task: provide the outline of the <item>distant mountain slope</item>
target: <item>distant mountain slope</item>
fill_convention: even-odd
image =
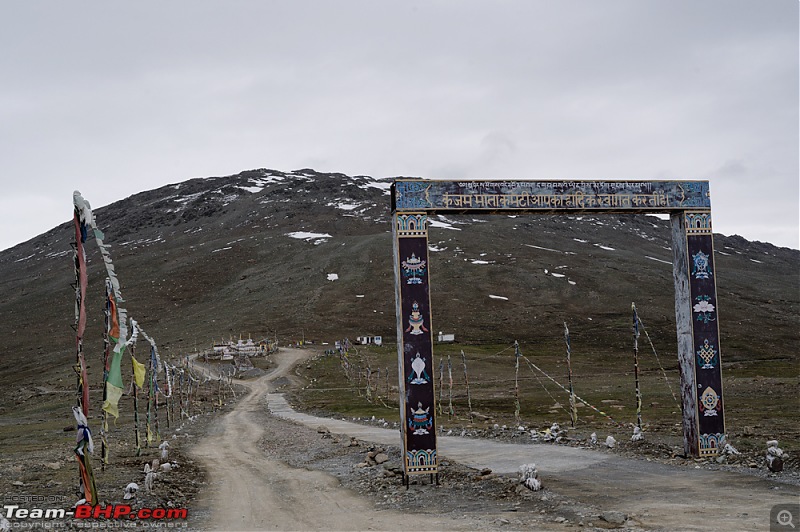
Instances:
[[[321,341],[370,334],[393,338],[395,331],[389,192],[390,180],[302,170],[287,173],[262,169],[231,176],[196,179],[143,192],[94,211],[116,265],[129,314],[154,336],[165,353],[177,355],[231,334],[277,335],[284,341],[304,337]],[[433,327],[464,341],[505,343],[519,337],[532,349],[561,349],[562,322],[569,322],[574,349],[604,357],[630,349],[630,303],[634,300],[659,349],[668,354],[675,350],[673,289],[669,223],[652,216],[585,215],[581,216],[434,216],[430,233]],[[0,254],[2,372],[17,375],[17,385],[53,384],[65,376],[73,359],[74,283],[70,243],[74,239],[70,222]],[[726,364],[750,359],[797,357],[800,305],[799,251],[715,234],[722,350]],[[90,361],[100,361],[104,272],[94,240],[87,243],[90,269],[86,350]],[[64,211],[69,214],[71,198],[64,198]]]

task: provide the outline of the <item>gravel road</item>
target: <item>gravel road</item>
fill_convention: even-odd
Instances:
[[[523,445],[453,437],[440,437],[439,446],[443,460],[440,486],[431,485],[425,477],[412,477],[412,488],[405,490],[395,473],[400,465],[399,434],[395,431],[295,412],[277,392],[277,383],[292,385],[291,367],[312,354],[304,350],[282,349],[275,359],[278,367],[262,378],[245,383],[250,393],[230,412],[210,424],[209,432],[192,452],[209,472],[208,487],[200,496],[191,526],[199,530],[380,530],[565,529],[577,526],[582,529],[624,528],[630,530],[768,530],[770,508],[775,504],[800,502],[800,489],[796,485],[726,471],[683,468],[586,449],[552,445]],[[537,493],[519,489],[515,474],[520,464],[537,462],[546,490]],[[368,457],[380,452],[393,459],[379,468]]]

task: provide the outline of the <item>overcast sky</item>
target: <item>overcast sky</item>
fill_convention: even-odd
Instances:
[[[798,1],[790,0],[395,1],[208,1],[66,2],[59,0],[0,3],[0,206],[4,215],[0,249],[11,247],[72,218],[72,191],[78,189],[97,208],[141,191],[197,177],[227,175],[262,167],[288,171],[303,168],[379,177],[406,176],[447,179],[709,179],[716,232],[799,248]]]

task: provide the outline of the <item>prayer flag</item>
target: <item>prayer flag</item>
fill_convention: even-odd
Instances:
[[[144,383],[146,371],[145,365],[137,361],[133,355],[131,355],[131,361],[132,361],[134,377],[136,386],[141,389]]]

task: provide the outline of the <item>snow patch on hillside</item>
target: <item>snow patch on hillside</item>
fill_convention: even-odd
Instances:
[[[525,246],[536,249],[542,250],[559,253],[563,253],[562,251],[554,249],[543,247],[528,244],[524,244]]]
[[[358,187],[363,189],[374,188],[381,190],[384,195],[389,195],[391,187],[391,182],[386,182],[371,180],[373,181],[368,181],[362,185],[357,185]],[[375,179],[373,178],[366,178],[369,179]]]
[[[303,240],[308,242],[312,242],[316,245],[321,243],[327,241],[327,239],[332,238],[332,235],[325,233],[320,233],[297,231],[299,232],[294,232],[284,234],[291,238]]]
[[[359,209],[363,207],[363,205],[358,203],[346,203],[339,201],[341,202],[330,202],[325,205],[328,206],[332,206],[341,210],[348,211],[353,211]]]
[[[428,220],[428,226],[433,227],[460,231],[460,228],[453,227],[452,223],[444,222],[439,220],[435,220],[430,218]]]

